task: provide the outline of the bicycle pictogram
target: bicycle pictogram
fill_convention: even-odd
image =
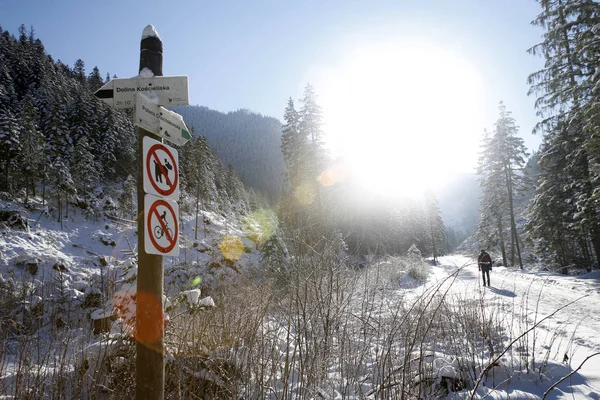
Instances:
[[[146,221],[145,226],[145,249],[148,254],[169,255],[179,255],[178,237],[179,233],[177,217],[179,210],[176,202],[165,199],[161,199],[147,193],[144,200],[145,204]]]
[[[158,239],[162,238],[165,234],[165,231],[160,223],[154,227],[153,233],[154,231],[154,236]],[[173,237],[173,233],[172,229],[168,227],[168,223],[166,219],[166,217],[167,211],[162,211],[164,212],[160,215],[160,219],[162,219],[164,223],[164,225],[168,233],[168,238],[172,238]]]

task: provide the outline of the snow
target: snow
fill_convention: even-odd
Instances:
[[[139,73],[139,77],[142,78],[152,78],[154,77],[154,73],[148,67],[144,67]],[[144,95],[143,93],[139,93],[139,95]],[[146,98],[150,99],[147,95]]]
[[[186,298],[187,304],[191,307],[197,306],[199,304],[200,294],[200,289],[194,289],[190,290],[184,291],[181,294]]]
[[[158,32],[156,30],[153,25],[150,24],[145,27],[142,34],[142,40],[151,37],[155,37],[159,39],[160,39]]]
[[[212,297],[208,296],[200,300],[199,306],[204,307],[216,307],[214,300],[213,301]]]
[[[600,399],[600,355],[586,359],[600,350],[600,270],[578,276],[565,276],[551,273],[495,267],[491,274],[492,287],[483,289],[475,261],[470,257],[454,255],[440,258],[440,265],[430,267],[416,279],[409,274],[393,275],[398,269],[401,261],[390,259],[381,264],[392,273],[393,290],[387,289],[372,308],[391,316],[399,299],[415,299],[432,288],[443,287],[449,299],[472,299],[482,302],[486,310],[506,326],[504,345],[544,318],[553,315],[540,324],[529,340],[536,340],[528,360],[529,372],[515,361],[520,357],[518,345],[511,347],[485,375],[477,388],[474,399],[541,399],[552,385],[584,363],[579,370],[549,393],[546,399]],[[135,303],[137,264],[128,254],[137,243],[135,227],[117,224],[111,220],[88,221],[80,212],[71,210],[69,219],[63,222],[64,228],[50,215],[30,210],[28,216],[31,228],[27,230],[0,230],[0,281],[22,282],[29,290],[22,304],[30,311],[45,303],[48,291],[38,290],[49,277],[61,277],[64,293],[72,301],[81,301],[92,294],[100,295],[105,292],[99,289],[107,280],[115,283],[115,292],[98,307],[87,310],[91,319],[114,318],[108,339],[100,340],[96,335],[84,345],[89,355],[113,351],[123,333],[132,328],[135,315]],[[194,240],[194,218],[186,215],[182,220],[181,258],[188,260],[185,271],[178,269],[175,258],[165,257],[165,287],[172,290],[163,299],[165,310],[181,305],[171,299],[183,299],[183,304],[191,307],[219,307],[210,296],[202,297],[202,288],[237,272],[224,268],[219,269],[218,275],[209,274],[206,267],[219,252],[220,238],[238,237],[248,250],[238,254],[236,263],[241,269],[260,267],[260,255],[242,227],[240,222],[216,212],[203,211],[203,216],[210,221],[206,235],[201,231]],[[428,354],[437,384],[446,379],[460,376],[459,357],[436,350]],[[274,319],[266,321],[263,329],[280,339],[282,352],[294,345],[284,325]],[[361,383],[361,391],[377,396],[374,383],[365,381]],[[465,389],[451,393],[448,398],[469,399],[471,392]],[[23,266],[36,262],[39,272],[34,276]],[[364,361],[364,369],[376,368],[378,362],[376,358]],[[1,378],[8,379],[14,376],[14,368],[6,368]],[[0,209],[19,208],[12,203],[0,202]],[[353,314],[360,315],[361,300],[351,306],[358,307]],[[334,364],[329,372],[333,378],[339,372]],[[325,398],[336,398],[335,388]],[[377,343],[364,342],[376,351]],[[479,364],[485,366],[491,360],[481,359]],[[63,265],[66,271],[59,271],[57,264]],[[191,371],[200,375],[204,371]],[[180,287],[175,282],[185,282]],[[427,279],[425,284],[418,279]]]
[[[452,293],[481,292],[487,306],[502,310],[506,322],[514,319],[513,314],[523,315],[532,321],[539,321],[544,317],[550,315],[561,307],[573,303],[541,325],[537,333],[536,360],[541,361],[550,352],[550,361],[541,382],[531,377],[519,375],[518,389],[513,385],[512,391],[508,392],[499,389],[494,395],[485,388],[478,388],[478,394],[482,396],[489,394],[488,398],[503,399],[507,398],[540,399],[552,383],[576,368],[589,356],[600,350],[600,316],[598,312],[600,301],[600,270],[582,276],[582,278],[548,273],[536,273],[500,267],[493,268],[491,275],[491,288],[485,288],[481,286],[479,273],[474,260],[463,256],[441,257],[442,268],[448,273],[458,272],[458,278],[453,284]],[[589,359],[572,379],[562,383],[546,398],[555,399],[600,399],[600,355]],[[569,358],[567,365],[562,362],[566,353]]]

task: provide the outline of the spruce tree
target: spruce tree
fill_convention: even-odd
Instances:
[[[87,80],[87,84],[91,92],[94,92],[104,85],[104,82],[100,74],[100,72],[97,66],[95,66],[89,76]]]
[[[438,200],[432,192],[428,191],[425,195],[425,213],[427,225],[429,244],[433,258],[434,265],[436,265],[438,256],[440,255],[442,247],[446,240],[446,234],[442,218]]]
[[[303,98],[301,102],[302,106],[299,113],[300,117],[299,126],[300,133],[308,140],[308,146],[306,159],[307,165],[307,178],[309,182],[315,182],[317,199],[320,201],[320,188],[317,180],[324,166],[325,156],[323,146],[322,113],[322,109],[317,103],[317,96],[312,85],[308,83],[305,88]]]
[[[214,160],[212,154],[205,137],[201,136],[196,136],[186,144],[182,150],[180,156],[181,173],[182,179],[185,183],[186,190],[195,197],[195,239],[198,240],[198,231],[200,222],[200,208],[206,209],[208,204],[217,198],[217,190],[215,184]]]
[[[20,170],[21,178],[26,194],[25,202],[28,202],[30,194],[36,196],[36,184],[43,176],[43,172],[45,160],[44,153],[44,137],[38,126],[39,122],[39,114],[35,104],[35,100],[31,94],[25,98],[20,117],[21,125],[20,136],[21,150],[18,163]]]
[[[10,109],[0,110],[0,179],[2,189],[14,194],[14,178],[17,167],[16,161],[21,149],[21,143],[19,142],[21,129],[16,117]]]
[[[544,29],[544,40],[530,49],[530,53],[543,55],[546,61],[544,68],[530,75],[529,80],[531,87],[530,93],[536,95],[536,107],[542,120],[537,126],[546,133],[547,146],[543,147],[548,151],[564,150],[567,163],[564,170],[569,176],[572,197],[562,200],[576,203],[577,211],[572,217],[580,232],[585,232],[586,237],[583,241],[591,241],[595,255],[595,264],[598,265],[600,258],[600,217],[597,210],[596,201],[597,183],[600,178],[598,170],[594,166],[598,159],[594,144],[597,128],[595,106],[594,80],[599,58],[598,45],[592,30],[600,21],[600,4],[591,0],[537,0],[543,10],[532,23]],[[552,174],[541,173],[544,178]],[[538,185],[544,185],[545,181],[540,181]],[[548,162],[549,167],[557,164]],[[547,155],[542,153],[539,157],[543,158]],[[564,197],[568,192],[561,192]]]
[[[72,73],[77,82],[84,87],[87,87],[87,80],[85,72],[85,64],[83,60],[79,59],[75,62]]]
[[[286,168],[286,179],[287,189],[291,191],[299,187],[302,182],[306,167],[306,154],[307,138],[300,131],[299,122],[300,124],[300,114],[295,110],[294,103],[290,96],[284,115],[284,124],[282,128],[281,148]]]
[[[492,152],[490,156],[498,159],[497,164],[500,168],[504,183],[502,187],[505,189],[511,234],[511,265],[515,264],[515,252],[517,257],[520,268],[523,268],[519,238],[517,231],[515,212],[515,204],[514,197],[525,189],[523,169],[525,164],[525,159],[528,155],[522,138],[518,137],[518,128],[513,117],[501,101],[499,107],[499,118],[495,125],[494,135],[492,141]]]
[[[545,139],[540,150],[539,178],[536,187],[536,191],[530,207],[530,217],[526,225],[527,231],[534,241],[536,250],[546,258],[559,266],[562,272],[568,272],[567,268],[581,253],[577,239],[578,233],[572,218],[577,211],[574,201],[566,200],[572,198],[571,181],[567,168],[566,150],[558,146],[551,145],[549,141]]]
[[[99,168],[91,151],[91,147],[86,137],[82,137],[75,145],[70,168],[74,183],[75,188],[79,194],[83,197],[83,202],[88,206],[91,204],[90,197],[89,197],[95,185],[99,182],[100,178]]]
[[[492,139],[489,132],[485,131],[477,171],[482,192],[482,196],[480,202],[480,216],[477,231],[477,236],[482,247],[488,247],[499,246],[503,261],[503,265],[507,265],[506,247],[505,244],[504,221],[506,217],[506,210],[505,191],[502,190],[504,179],[498,157],[492,157],[494,149]]]

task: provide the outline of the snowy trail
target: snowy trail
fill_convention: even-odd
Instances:
[[[506,314],[507,324],[511,323],[513,315],[526,313],[528,318],[528,326],[513,326],[513,332],[518,334],[538,321],[569,303],[576,302],[541,324],[537,338],[540,342],[538,347],[551,355],[557,362],[561,362],[565,353],[569,355],[571,368],[577,368],[586,357],[600,350],[600,270],[579,278],[548,273],[534,273],[502,267],[494,267],[491,276],[491,288],[483,288],[475,260],[465,256],[454,255],[440,258],[441,265],[431,281],[438,281],[460,269],[452,291],[458,293],[462,291],[482,293],[486,305],[499,307]],[[600,399],[600,356],[596,356],[585,363],[579,373],[587,379],[581,394],[585,398]],[[536,355],[536,359],[541,360],[542,355]]]

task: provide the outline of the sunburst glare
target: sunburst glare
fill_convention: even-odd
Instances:
[[[328,144],[335,154],[343,156],[347,162],[359,187],[383,195],[417,195],[427,188],[433,186],[448,173],[472,171],[477,160],[478,137],[482,127],[483,89],[478,72],[469,61],[452,52],[432,44],[413,41],[413,44],[383,43],[359,48],[337,67],[324,73],[320,83],[323,93],[321,97],[324,111]]]

